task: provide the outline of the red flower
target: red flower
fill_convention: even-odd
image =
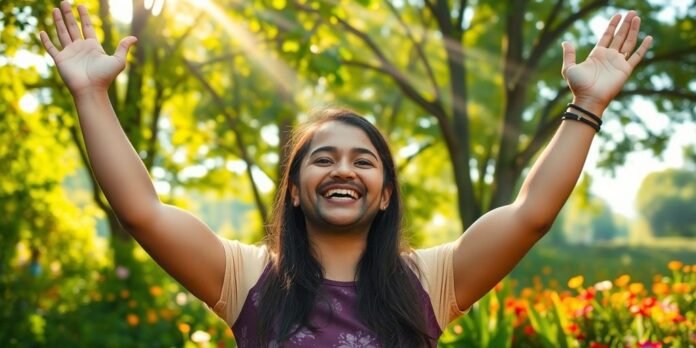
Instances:
[[[677,314],[674,318],[672,318],[673,323],[680,323],[685,321],[685,317],[682,315],[681,314]]]
[[[579,328],[577,324],[575,323],[570,323],[567,327],[568,331],[571,333],[575,334],[575,333],[579,332]]]
[[[596,342],[591,342],[589,346],[589,348],[611,348],[607,345]]]
[[[590,301],[595,298],[595,296],[596,290],[593,288],[588,288],[579,295],[580,298],[586,300],[586,301]]]
[[[651,342],[648,341],[644,342],[640,342],[638,346],[640,348],[662,348],[662,344],[659,342]]]
[[[534,329],[531,325],[526,325],[528,326],[525,326],[523,331],[525,335],[531,336],[535,334],[536,333]]]

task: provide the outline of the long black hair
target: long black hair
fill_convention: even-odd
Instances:
[[[268,246],[275,256],[272,260],[267,280],[261,290],[258,327],[262,345],[267,345],[272,338],[281,343],[302,327],[316,329],[308,319],[317,299],[323,275],[322,267],[313,255],[307,234],[305,218],[301,208],[293,206],[291,191],[292,185],[298,186],[300,165],[308,152],[311,141],[319,126],[328,122],[337,121],[360,129],[365,132],[380,156],[384,170],[384,187],[392,187],[388,208],[376,214],[368,232],[366,248],[359,262],[356,283],[360,319],[376,334],[382,346],[389,347],[418,346],[431,346],[434,339],[427,332],[424,311],[416,288],[417,282],[401,255],[402,250],[401,239],[402,205],[395,167],[391,152],[385,139],[377,128],[364,118],[349,110],[343,109],[325,109],[317,115],[314,121],[293,134],[290,151],[283,172],[274,205],[274,214],[268,226]]]

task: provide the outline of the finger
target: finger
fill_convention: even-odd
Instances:
[[[83,39],[79,28],[74,16],[73,17],[72,9],[70,3],[66,1],[61,1],[61,8],[66,27],[70,36],[73,41]]]
[[[636,51],[631,55],[627,61],[632,68],[635,68],[647,53],[651,45],[653,40],[652,36],[647,36],[643,41]]]
[[[623,44],[628,34],[629,30],[631,26],[632,20],[636,15],[635,11],[629,11],[624,18],[621,25],[618,30],[614,36],[610,45],[608,48],[613,49],[619,50]]]
[[[88,12],[84,5],[78,5],[78,11],[80,18],[82,29],[85,39],[97,39],[96,34]]]
[[[63,48],[73,42],[64,23],[62,15],[60,9],[54,8],[52,12],[57,33],[58,37],[60,43]]]
[[[601,47],[608,47],[612,40],[614,33],[619,22],[621,18],[621,16],[617,14],[612,17],[607,27],[601,37],[598,41],[596,46]]]
[[[626,54],[628,57],[634,49],[636,45],[641,21],[639,17],[635,16],[631,21],[630,29],[626,38],[623,44],[619,50],[619,52]]]
[[[565,78],[565,73],[568,69],[576,64],[576,54],[574,46],[571,43],[563,41],[562,45],[563,53],[563,57],[562,74]]]
[[[44,30],[39,33],[40,39],[44,47],[51,57],[55,59],[56,55],[57,55],[59,54],[59,50],[54,46],[48,35]]]
[[[115,57],[124,62],[126,61],[126,58],[128,51],[131,46],[137,42],[137,38],[133,36],[128,36],[120,41],[118,46],[114,54]]]

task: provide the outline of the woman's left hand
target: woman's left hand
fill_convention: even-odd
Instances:
[[[566,80],[574,96],[574,102],[596,110],[603,110],[620,91],[633,70],[647,53],[652,41],[652,36],[647,36],[635,51],[640,25],[640,19],[634,11],[629,11],[618,31],[616,29],[621,19],[621,15],[616,15],[612,17],[605,31],[585,61],[579,64],[575,64],[576,56],[574,47],[568,42],[563,42],[563,60],[562,75]]]

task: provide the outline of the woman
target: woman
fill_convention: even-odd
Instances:
[[[146,170],[122,130],[107,97],[107,88],[125,65],[127,51],[137,38],[125,37],[112,57],[103,52],[84,6],[78,6],[82,27],[78,26],[68,1],[52,12],[62,50],[57,49],[44,31],[39,35],[74,98],[93,172],[121,223],[145,249],[172,276],[221,316],[234,330],[239,346],[396,346],[434,346],[443,328],[499,282],[547,231],[575,185],[592,140],[601,123],[601,115],[648,49],[653,38],[648,36],[636,50],[640,19],[630,11],[617,31],[622,16],[614,16],[586,61],[576,65],[574,47],[564,42],[562,74],[573,93],[573,100],[551,142],[534,164],[514,202],[486,213],[455,241],[425,250],[400,249],[401,200],[393,162],[385,140],[369,122],[348,110],[327,110],[297,135],[280,185],[267,245],[253,246],[218,238],[206,225],[189,213],[160,202]]]

